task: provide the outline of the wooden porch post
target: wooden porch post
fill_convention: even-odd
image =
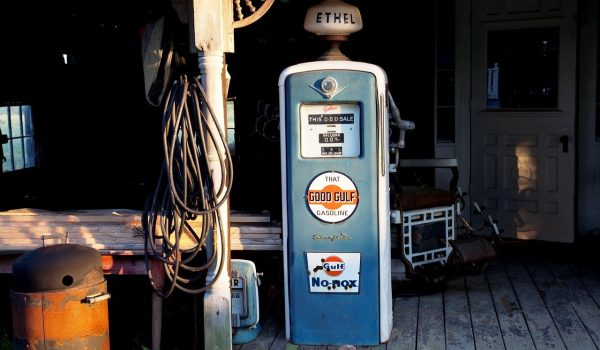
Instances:
[[[199,53],[198,62],[201,74],[201,82],[207,94],[207,101],[211,106],[217,121],[222,130],[226,130],[225,110],[224,71],[224,52],[233,52],[232,5],[232,0],[190,0],[190,25],[191,49]],[[207,274],[206,283],[216,280],[213,286],[205,293],[203,302],[204,308],[204,349],[232,349],[231,304],[229,266],[229,206],[227,201],[220,208],[221,227],[224,232],[225,241],[217,242],[216,248],[217,262],[211,266]],[[219,163],[219,152],[223,159],[225,152],[224,145],[208,148],[209,167],[215,184],[217,188],[223,179]],[[217,275],[219,261],[226,263],[219,275]],[[219,237],[221,233],[217,231],[215,237]],[[211,247],[211,242],[207,242],[207,247]]]

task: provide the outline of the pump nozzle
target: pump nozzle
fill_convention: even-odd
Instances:
[[[400,111],[395,102],[390,92],[388,90],[387,94],[389,103],[389,107],[390,119],[394,122],[395,126],[399,129],[399,135],[398,140],[395,147],[398,148],[405,148],[405,130],[415,130],[415,123],[411,121],[407,120],[402,120],[401,118]]]

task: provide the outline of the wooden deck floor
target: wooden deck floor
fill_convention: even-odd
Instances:
[[[394,298],[394,326],[389,342],[375,347],[359,347],[359,349],[568,349],[600,349],[600,257],[593,256],[597,249],[591,249],[582,255],[568,246],[526,246],[499,252],[499,256],[492,262],[484,273],[465,276],[448,281],[444,290],[433,293],[408,296],[401,288],[396,286]],[[265,349],[337,350],[340,346],[298,346],[286,342],[283,322],[282,307],[267,316],[260,337],[251,343],[234,346],[237,350]]]

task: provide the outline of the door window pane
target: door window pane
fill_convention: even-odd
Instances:
[[[7,143],[2,145],[3,153],[5,161],[4,160],[3,167],[3,171],[10,171],[14,170],[13,167],[12,155],[11,148],[11,143]],[[2,161],[0,158],[0,162]]]
[[[488,51],[487,55],[488,77],[488,108],[557,108],[558,86],[558,54],[559,50],[558,27],[535,28],[500,31],[493,31],[488,33]]]
[[[24,167],[27,168],[33,167],[35,166],[36,152],[33,137],[29,136],[24,138],[24,150],[25,148],[24,157],[25,157],[24,161],[25,163]]]
[[[437,127],[437,139],[439,143],[448,142],[454,142],[455,140],[454,126],[455,122],[455,112],[454,107],[440,107],[437,111],[437,116],[438,120]]]
[[[23,128],[24,126],[23,135],[26,136],[32,136],[33,134],[33,124],[31,114],[31,107],[27,105],[21,107],[23,119]]]
[[[10,107],[10,123],[12,131],[11,133],[11,137],[21,137],[22,135],[21,118],[20,112],[20,108],[18,107]]]

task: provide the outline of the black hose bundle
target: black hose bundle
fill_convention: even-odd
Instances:
[[[224,243],[224,233],[218,208],[226,202],[232,185],[232,163],[225,136],[216,119],[215,114],[206,99],[206,93],[196,77],[190,83],[184,74],[179,80],[174,82],[166,100],[162,122],[164,157],[163,168],[153,195],[149,197],[142,215],[142,224],[145,237],[146,267],[152,287],[159,296],[166,298],[177,288],[185,292],[195,294],[202,293],[216,281],[225,264],[224,255],[217,252],[217,239]],[[170,285],[159,291],[150,272],[150,254],[163,263]],[[216,155],[220,165],[221,181],[215,184],[211,175],[208,156],[210,147]],[[208,269],[215,263],[218,263],[217,276],[206,286],[203,280]],[[212,235],[212,250],[205,249],[209,235]],[[184,235],[187,242],[182,247]],[[222,257],[216,262],[217,254]]]

